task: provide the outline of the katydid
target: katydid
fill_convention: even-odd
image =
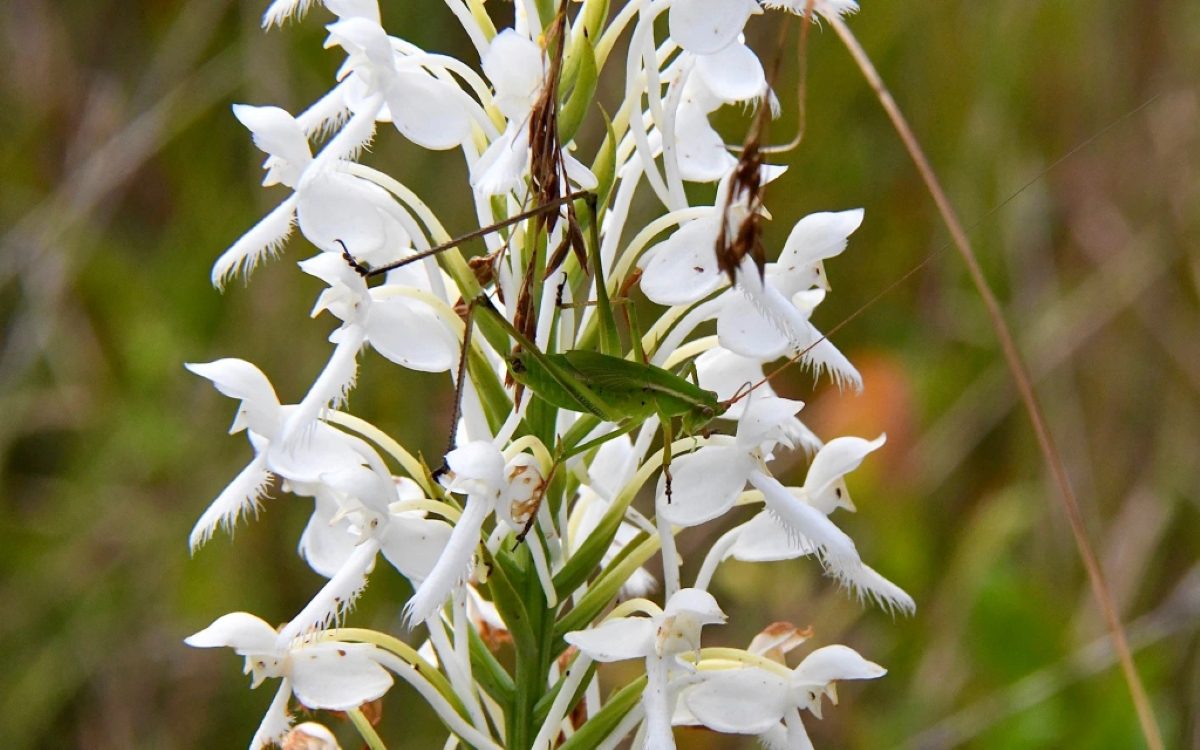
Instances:
[[[574,350],[558,353],[545,353],[493,306],[485,293],[471,302],[467,322],[467,337],[472,327],[474,314],[479,310],[503,329],[518,345],[504,357],[512,379],[552,407],[588,414],[618,426],[612,433],[582,445],[561,446],[560,459],[586,450],[607,439],[629,431],[653,416],[659,417],[664,431],[664,469],[667,497],[670,501],[672,422],[679,418],[684,434],[696,434],[741,396],[725,401],[718,400],[717,394],[661,367],[601,352]],[[591,198],[590,194],[572,194],[522,213],[504,221],[381,268],[369,269],[359,264],[347,250],[344,254],[348,264],[365,277],[373,276],[449,248],[468,240],[556,208],[576,198]],[[591,209],[592,261],[596,278],[604,278],[595,239],[596,213],[593,200],[587,200]],[[457,421],[463,380],[466,374],[466,343],[459,369],[459,386],[453,418]],[[612,322],[611,303],[603,292],[597,300],[602,315]],[[603,291],[603,280],[595,286]]]

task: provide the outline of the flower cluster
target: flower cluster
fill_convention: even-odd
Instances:
[[[774,394],[763,366],[786,357],[853,389],[862,387],[855,367],[809,320],[829,289],[823,263],[843,252],[863,217],[861,209],[814,214],[799,220],[773,263],[744,243],[764,217],[761,189],[784,169],[734,154],[708,119],[724,105],[780,106],[760,62],[741,34],[750,16],[765,12],[754,0],[633,0],[611,13],[607,0],[515,0],[513,26],[499,29],[480,0],[446,0],[479,56],[476,65],[420,48],[384,30],[376,0],[321,0],[330,19],[326,44],[345,56],[332,89],[299,115],[271,106],[235,105],[234,113],[266,155],[264,185],[284,184],[291,194],[219,257],[211,275],[218,286],[278,252],[296,227],[313,255],[298,266],[327,285],[312,309],[335,320],[329,360],[307,393],[294,404],[282,404],[266,374],[250,362],[233,358],[187,366],[239,404],[231,432],[246,432],[255,456],[200,517],[190,537],[193,550],[258,507],[271,486],[313,504],[298,552],[327,582],[303,609],[277,630],[249,613],[229,613],[186,640],[192,647],[229,647],[244,657],[254,686],[271,677],[282,683],[250,745],[337,746],[332,734],[316,723],[292,727],[289,705],[350,712],[388,692],[396,676],[414,686],[457,740],[477,748],[611,747],[633,731],[636,747],[673,748],[672,725],[703,725],[718,731],[758,735],[770,747],[808,747],[800,709],[818,715],[836,680],[874,678],[885,671],[845,646],[820,647],[789,669],[783,655],[809,635],[776,623],[746,649],[701,648],[702,629],[727,619],[708,586],[724,560],[764,562],[811,556],[838,583],[889,608],[911,612],[913,600],[868,565],[832,517],[837,509],[854,510],[845,478],[886,439],[818,438],[796,417],[804,404]],[[446,375],[457,399],[452,449],[428,466],[375,426],[342,410],[361,358],[373,352],[402,367]],[[466,164],[484,253],[469,260],[416,190],[359,158],[389,124],[419,148],[458,151]],[[403,610],[408,627],[425,629],[419,649],[389,634],[340,626],[381,556],[415,588]],[[683,581],[675,537],[743,506],[759,507],[714,543],[689,586]],[[586,116],[597,115],[596,85],[607,68],[624,74],[624,94],[589,158],[574,139]],[[595,662],[642,659],[645,674],[601,701]],[[787,487],[770,470],[777,453],[799,450],[811,456],[803,485]],[[801,16],[854,11],[849,0],[792,0],[767,6]],[[314,0],[275,0],[263,21],[271,27],[308,11]],[[664,209],[644,226],[631,225],[631,207],[645,185]],[[713,205],[689,204],[688,182],[715,185]],[[661,584],[642,566],[659,555]],[[624,65],[610,59],[623,39]]]

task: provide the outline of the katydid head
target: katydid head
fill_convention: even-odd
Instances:
[[[713,403],[700,405],[686,412],[681,415],[682,430],[687,434],[698,434],[704,431],[707,425],[715,419],[723,415],[728,410],[728,403],[714,400]]]

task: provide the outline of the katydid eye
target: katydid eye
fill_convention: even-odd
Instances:
[[[515,355],[510,358],[510,368],[515,373],[521,373],[525,372],[525,367],[522,358]]]

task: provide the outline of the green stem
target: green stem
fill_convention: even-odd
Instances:
[[[346,712],[354,726],[361,736],[368,747],[372,750],[386,750],[386,746],[372,725],[359,708],[354,708]]]

